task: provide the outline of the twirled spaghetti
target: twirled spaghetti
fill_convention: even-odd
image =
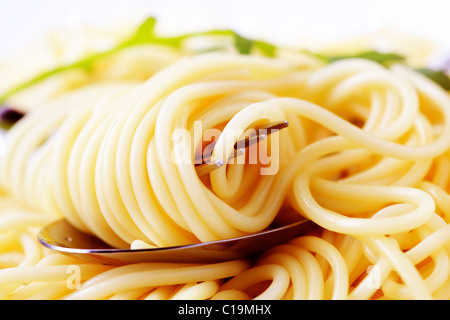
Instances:
[[[450,295],[450,198],[449,193],[450,99],[447,92],[425,77],[403,65],[397,64],[387,67],[365,59],[346,59],[327,64],[303,52],[286,55],[280,50],[278,57],[267,57],[257,54],[243,55],[232,52],[185,54],[174,62],[163,65],[145,81],[131,72],[119,79],[89,81],[78,88],[68,90],[31,108],[27,115],[7,132],[0,160],[0,184],[3,189],[0,204],[0,292],[4,299],[410,299],[448,299]],[[34,236],[38,228],[59,217],[65,217],[77,228],[95,235],[115,247],[129,247],[138,240],[160,247],[229,238],[261,231],[274,222],[282,223],[303,217],[312,220],[319,227],[287,243],[270,249],[255,261],[235,261],[206,265],[162,263],[146,263],[116,267],[89,263],[47,251],[38,245]],[[254,162],[230,163],[204,177],[197,177],[193,157],[211,130],[219,131],[212,159],[227,161],[239,136],[254,125],[289,120],[290,127],[257,147],[267,152],[269,161],[258,159]],[[69,277],[71,270],[78,271],[79,278]],[[116,64],[126,66],[127,62],[118,58]]]

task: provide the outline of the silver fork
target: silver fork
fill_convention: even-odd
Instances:
[[[289,126],[288,121],[283,121],[281,122],[273,123],[267,126],[262,127],[255,130],[256,134],[254,134],[244,139],[237,142],[234,146],[234,151],[228,160],[238,157],[245,154],[247,148],[264,140],[271,134],[275,133]],[[195,159],[195,166],[198,176],[202,176],[207,174],[219,168],[225,164],[223,160],[211,161],[212,152],[217,141],[214,141],[206,146],[202,154],[196,154]]]

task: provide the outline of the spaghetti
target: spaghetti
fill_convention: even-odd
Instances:
[[[429,79],[401,64],[386,67],[365,59],[345,59],[328,64],[305,53],[280,51],[275,58],[255,53],[244,55],[233,52],[196,53],[173,52],[180,57],[147,72],[148,80],[142,81],[142,70],[119,57],[110,65],[121,66],[124,76],[105,81],[110,70],[106,66],[102,78],[88,79],[26,108],[30,112],[5,134],[0,161],[0,294],[3,299],[450,299],[450,157],[450,99],[448,93]],[[319,227],[287,243],[270,249],[254,261],[235,261],[213,264],[144,263],[120,266],[94,264],[54,253],[40,247],[35,236],[41,226],[63,216],[81,230],[93,234],[115,247],[128,248],[142,242],[160,247],[223,239],[259,232],[274,223],[285,223],[302,217],[312,220]],[[211,159],[227,162],[237,140],[254,126],[288,120],[290,127],[258,145],[259,151],[265,151],[268,159],[246,157],[246,161],[226,165],[201,178],[195,173],[194,154],[207,141],[211,141],[210,132],[219,132]],[[158,50],[169,50],[164,46],[150,46],[155,57],[161,57]]]

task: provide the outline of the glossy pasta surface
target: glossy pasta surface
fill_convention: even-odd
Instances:
[[[448,91],[403,63],[385,65],[363,58],[349,58],[328,63],[305,52],[280,49],[274,57],[257,52],[243,54],[230,50],[200,53],[159,45],[134,47],[99,63],[90,74],[74,70],[56,76],[12,97],[8,102],[21,107],[28,114],[1,137],[0,156],[0,299],[344,299],[450,299],[450,99]],[[37,231],[46,224],[63,217],[80,230],[93,234],[118,249],[142,245],[161,247],[225,239],[259,232],[272,225],[305,218],[313,221],[317,227],[289,242],[270,249],[256,259],[201,265],[165,263],[146,263],[118,266],[95,264],[55,253],[41,247],[36,238]],[[254,128],[287,119],[290,126],[251,148],[244,157],[228,161],[236,142]],[[212,158],[229,163],[204,177],[197,177],[194,157],[207,143],[216,140]]]

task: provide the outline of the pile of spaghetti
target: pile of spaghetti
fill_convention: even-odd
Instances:
[[[34,48],[36,61],[27,65],[10,63],[1,67],[3,104],[25,111],[26,116],[4,133],[0,150],[0,299],[450,299],[450,98],[447,90],[394,55],[357,55],[334,59],[296,49],[276,48],[264,42],[247,39],[231,31],[212,31],[186,36],[156,37],[151,19],[130,40],[98,35],[102,43],[120,43],[107,52],[98,53],[90,38],[79,44],[77,53],[60,38],[53,38],[50,45]],[[45,224],[64,217],[80,230],[93,234],[114,247],[125,248],[141,243],[161,247],[230,238],[259,232],[275,222],[279,224],[305,218],[318,226],[284,244],[273,247],[255,259],[206,264],[144,263],[117,266],[91,263],[47,250],[38,243],[36,234]],[[212,157],[226,162],[237,139],[225,139],[230,133],[277,121],[288,121],[290,126],[259,147],[269,150],[271,163],[231,163],[199,178],[191,156],[187,161],[176,161],[181,149],[193,155],[209,129],[221,130]],[[174,140],[173,132],[184,133]],[[264,175],[263,169],[275,169]]]

